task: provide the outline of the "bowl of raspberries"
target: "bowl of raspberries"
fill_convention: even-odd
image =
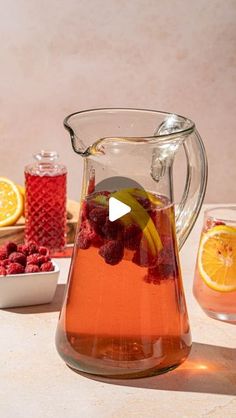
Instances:
[[[50,258],[48,249],[42,246],[38,246],[34,243],[22,244],[17,244],[13,242],[8,242],[0,248],[0,308],[16,307],[50,303],[54,296],[57,284],[59,273],[59,268]]]

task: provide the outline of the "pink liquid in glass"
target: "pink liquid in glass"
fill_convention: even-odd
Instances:
[[[65,247],[66,239],[66,170],[64,173],[55,175],[35,174],[30,173],[26,167],[25,174],[26,197],[25,208],[26,227],[25,230],[25,241],[28,242],[33,241],[40,245],[48,247],[52,251],[61,251]]]

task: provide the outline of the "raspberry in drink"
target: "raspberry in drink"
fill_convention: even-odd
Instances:
[[[74,261],[71,267],[68,289],[60,317],[57,333],[57,349],[65,361],[73,368],[91,373],[116,377],[139,377],[168,371],[180,364],[187,356],[190,350],[191,339],[180,270],[174,224],[174,208],[164,197],[148,193],[150,200],[144,199],[140,196],[140,191],[133,189],[133,195],[137,211],[133,210],[128,214],[113,222],[109,222],[108,209],[108,200],[111,195],[107,192],[91,194],[82,203],[80,228],[74,250]],[[143,225],[143,219],[149,220]]]

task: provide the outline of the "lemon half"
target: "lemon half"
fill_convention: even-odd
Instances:
[[[15,224],[22,214],[23,210],[23,198],[19,189],[15,183],[8,179],[0,176],[0,227],[7,226]]]

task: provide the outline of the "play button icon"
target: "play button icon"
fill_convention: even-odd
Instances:
[[[149,202],[149,197],[142,185],[138,183],[131,178],[118,176],[111,177],[108,177],[96,184],[94,192],[95,198],[98,202],[101,201],[101,205],[105,204],[109,208],[108,217],[109,221],[112,222],[118,220],[131,212],[130,217],[131,217],[130,222],[135,223],[135,219],[139,218],[142,222],[142,229],[144,228],[147,222],[149,222],[149,214],[143,206]],[[99,197],[99,195],[104,196],[106,197]]]
[[[131,211],[131,207],[127,205],[119,200],[113,197],[110,197],[109,200],[109,221],[113,222],[125,215],[129,213]]]

